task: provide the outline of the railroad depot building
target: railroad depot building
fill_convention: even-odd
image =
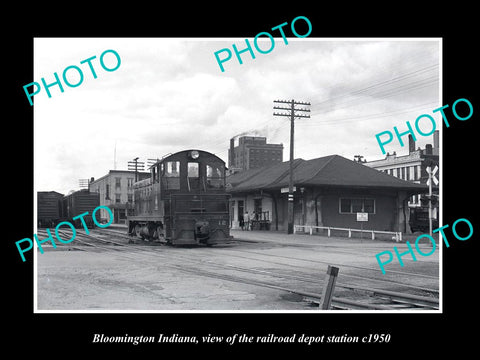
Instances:
[[[357,221],[357,212],[368,212],[368,221],[362,225],[365,230],[392,231],[410,233],[409,223],[408,199],[413,195],[429,191],[426,185],[409,182],[371,168],[338,155],[332,155],[309,160],[295,159],[293,165],[294,201],[294,225],[326,226],[344,228],[360,229],[361,225]],[[232,196],[230,206],[230,219],[232,229],[238,229],[241,218],[246,211],[266,229],[286,231],[288,225],[287,210],[289,175],[289,161],[260,168],[247,170],[227,177],[227,189]]]

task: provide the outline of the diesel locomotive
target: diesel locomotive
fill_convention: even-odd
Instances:
[[[174,245],[190,245],[201,244],[210,245],[227,241],[231,238],[229,230],[229,197],[225,188],[225,162],[215,155],[205,151],[197,150],[186,150],[164,157],[150,167],[151,177],[134,183],[134,216],[127,216],[128,234],[134,237],[139,237],[145,240],[165,242]]]

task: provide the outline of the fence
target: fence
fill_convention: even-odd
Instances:
[[[339,231],[344,231],[348,232],[348,237],[351,238],[352,236],[352,232],[371,233],[371,239],[375,241],[375,234],[380,234],[393,235],[392,239],[393,239],[397,242],[402,242],[402,233],[400,232],[383,231],[375,230],[370,230],[356,229],[346,228],[328,227],[324,226],[302,225],[294,225],[294,234],[298,233],[300,229],[305,233],[309,232],[311,236],[313,233],[313,229],[318,229],[327,230],[327,236],[330,237],[332,230]]]

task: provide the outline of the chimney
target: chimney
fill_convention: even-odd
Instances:
[[[409,152],[409,154],[415,151],[415,140],[414,142],[413,137],[410,133],[408,136]]]
[[[234,144],[235,138],[231,138],[230,141],[229,159],[229,163],[228,167],[232,167],[234,164]]]
[[[430,144],[426,144],[425,149],[425,154],[428,155],[432,155],[432,145]]]

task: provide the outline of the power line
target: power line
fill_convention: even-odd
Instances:
[[[367,92],[369,89],[376,88],[388,85],[416,76],[420,73],[424,73],[432,70],[438,68],[439,64],[434,64],[417,70],[400,75],[399,76],[375,83],[359,89],[353,90],[349,92],[327,100],[313,104],[313,106],[317,106],[322,104],[331,102],[331,101],[350,96],[355,95],[361,94]]]
[[[434,75],[411,82],[402,84],[395,88],[391,88],[391,85],[420,74],[429,72],[438,67],[439,65],[435,64],[389,79],[369,85],[365,87],[356,89],[340,95],[332,97],[327,100],[315,103],[312,105],[317,109],[314,111],[324,113],[327,111],[331,111],[336,107],[348,107],[358,105],[360,101],[362,104],[366,103],[365,96],[376,97],[368,101],[369,102],[376,101],[407,92],[420,89],[438,82],[438,76]]]
[[[412,91],[424,88],[432,85],[439,82],[437,77],[433,77],[427,79],[421,80],[408,84],[403,85],[398,87],[394,89],[384,90],[379,92],[367,94],[369,93],[364,94],[371,98],[367,100],[363,97],[357,96],[356,98],[348,99],[344,102],[336,103],[332,100],[332,102],[328,105],[332,108],[330,109],[327,108],[314,110],[317,112],[321,112],[324,113],[332,111],[336,108],[341,107],[342,109],[354,106],[367,104],[373,102],[379,101],[390,97],[412,92]]]
[[[353,116],[346,117],[336,118],[329,120],[324,120],[320,123],[318,122],[302,123],[301,126],[314,127],[335,124],[339,124],[369,120],[383,117],[388,116],[399,115],[417,111],[420,109],[424,109],[427,105],[437,105],[437,102],[427,102],[408,109],[403,109],[384,112],[380,112],[363,115],[357,116],[351,117]],[[312,114],[312,117],[317,115]]]

